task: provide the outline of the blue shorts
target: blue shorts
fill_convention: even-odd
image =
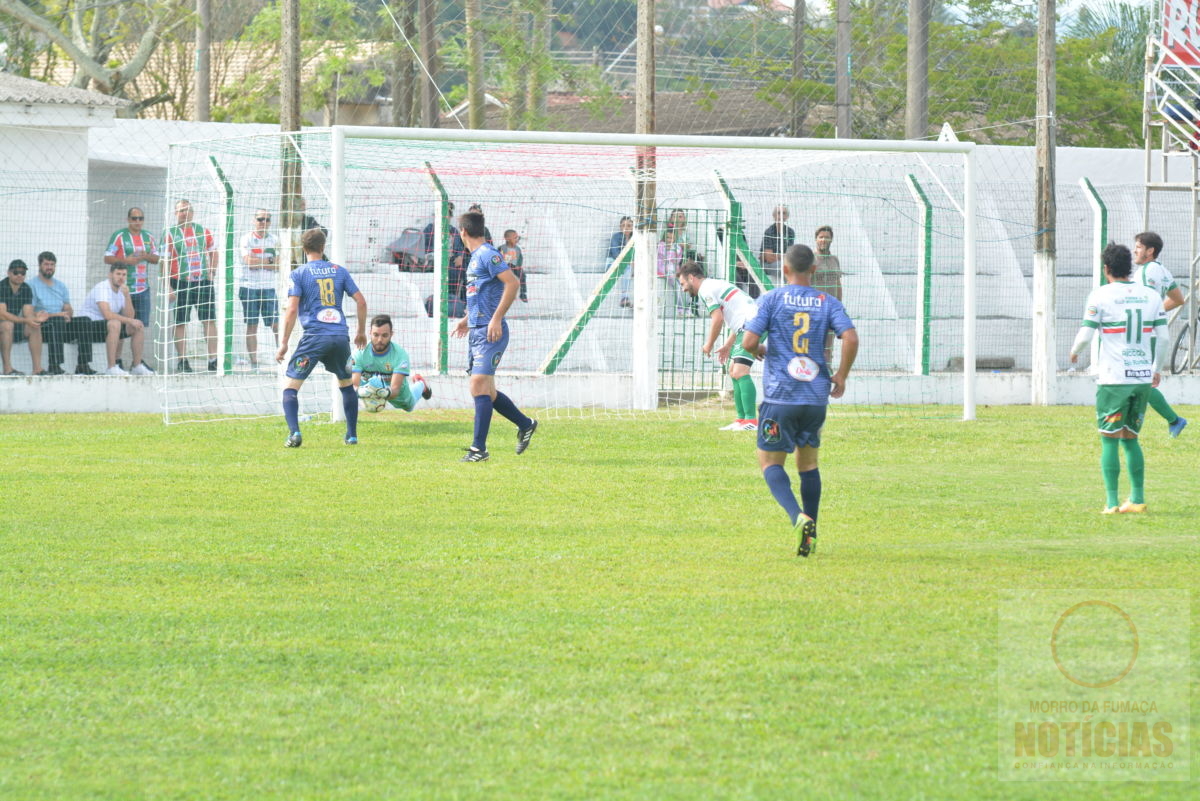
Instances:
[[[764,403],[760,405],[758,426],[757,446],[760,450],[792,453],[798,447],[819,448],[821,430],[826,419],[827,405],[796,405]]]
[[[467,373],[471,375],[494,375],[509,342],[509,329],[506,322],[502,322],[502,336],[495,342],[489,342],[487,338],[487,326],[479,326],[470,329],[468,337],[469,357]]]
[[[131,299],[135,318],[142,322],[144,327],[149,330],[151,323],[151,294],[148,290],[138,293],[131,293]]]
[[[349,341],[346,337],[312,336],[305,334],[301,339],[288,364],[286,375],[291,379],[305,380],[320,361],[327,370],[340,380],[349,380],[351,376],[351,354]]]
[[[260,319],[265,326],[274,326],[278,318],[278,307],[275,290],[267,288],[261,288],[239,287],[239,298],[242,305],[244,320],[247,325],[256,325]]]

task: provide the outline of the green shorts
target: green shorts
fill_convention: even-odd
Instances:
[[[1113,434],[1127,429],[1136,435],[1140,432],[1152,387],[1147,383],[1142,384],[1128,384],[1098,385],[1096,395],[1096,408],[1098,428],[1100,432]]]
[[[746,360],[751,364],[756,360],[756,355],[745,350],[741,345],[744,334],[744,329],[739,329],[730,353],[730,365],[736,359],[740,358]],[[760,344],[767,342],[765,334],[760,340]]]

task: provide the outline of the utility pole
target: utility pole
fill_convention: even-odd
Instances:
[[[195,104],[195,121],[211,121],[211,85],[210,46],[211,12],[210,0],[196,0],[197,27],[195,34],[195,78],[194,82]]]
[[[639,0],[637,18],[635,124],[635,133],[640,134],[655,134],[655,0]],[[637,153],[637,225],[647,229],[654,224],[656,205],[655,163],[656,156],[654,147],[639,147]]]
[[[930,22],[930,0],[908,0],[907,77],[905,135],[906,139],[920,139],[928,134],[928,53]]]
[[[543,124],[548,109],[546,88],[552,31],[551,27],[553,14],[552,0],[541,0],[534,10],[532,22],[532,50],[534,54],[527,77],[526,96],[525,100],[527,119],[526,129],[533,129]]]
[[[837,0],[836,43],[835,59],[836,63],[835,90],[836,98],[835,103],[836,109],[835,132],[836,138],[852,138],[852,123],[850,91],[851,63],[851,17],[850,0]]]
[[[427,128],[439,128],[439,99],[436,84],[438,72],[436,34],[436,11],[435,0],[419,0],[420,59],[429,75],[421,77],[421,126]]]
[[[300,110],[300,31],[299,0],[282,0],[282,52],[280,102],[280,128],[282,133],[299,132],[301,127]],[[298,243],[298,230],[301,226],[299,203],[302,189],[300,159],[292,137],[284,136],[281,147],[282,169],[281,199],[282,229],[285,237],[284,246],[293,254]],[[292,263],[297,263],[298,258],[292,257]]]
[[[409,127],[413,126],[414,84],[415,77],[413,55],[409,45],[417,39],[414,21],[415,11],[415,0],[401,0],[398,6],[400,16],[398,20],[399,28],[394,37],[395,45],[394,73],[392,83],[392,103],[391,124],[396,127]]]
[[[465,16],[467,36],[467,87],[468,109],[468,127],[474,130],[485,129],[485,115],[483,55],[484,46],[481,25],[482,10],[480,0],[465,0]]]
[[[794,0],[793,19],[792,90],[792,101],[790,133],[794,138],[802,135],[807,108],[805,100],[802,96],[800,85],[804,79],[805,69],[805,60],[804,56],[806,25],[806,0]]]
[[[1055,43],[1056,32],[1055,0],[1039,0],[1037,56],[1037,114],[1035,158],[1036,164],[1035,248],[1033,272],[1032,347],[1032,405],[1049,405],[1054,403],[1057,368],[1055,337],[1056,315],[1056,263],[1055,130],[1056,88]]]
[[[634,406],[638,408],[656,408],[658,400],[658,384],[659,358],[654,294],[656,211],[656,148],[650,145],[639,145],[636,149],[636,230],[634,236],[632,354]],[[635,132],[640,135],[655,134],[655,33],[655,0],[639,0],[637,14]]]

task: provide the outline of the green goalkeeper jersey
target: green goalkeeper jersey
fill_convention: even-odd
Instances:
[[[411,362],[406,350],[392,341],[384,353],[376,353],[371,345],[354,353],[352,372],[361,373],[364,381],[377,375],[383,380],[385,385],[390,385],[392,375],[397,373],[406,376],[411,375]],[[399,394],[389,400],[397,402],[409,394],[408,381],[403,380]]]

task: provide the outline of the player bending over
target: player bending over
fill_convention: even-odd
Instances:
[[[748,353],[756,353],[762,339],[769,337],[764,369],[764,401],[760,408],[757,439],[757,457],[765,480],[774,498],[786,512],[799,540],[798,554],[806,558],[816,547],[818,513],[822,487],[817,455],[829,397],[840,398],[845,392],[847,377],[857,354],[859,340],[853,323],[838,299],[812,287],[814,253],[805,245],[794,245],[785,252],[783,276],[786,284],[759,297],[757,315],[746,324],[741,347]],[[842,341],[841,362],[837,372],[831,376],[824,352],[825,335],[831,328]],[[803,507],[798,504],[784,467],[787,454],[794,451]]]
[[[685,261],[680,266],[676,274],[681,290],[690,296],[702,300],[710,316],[711,325],[702,350],[706,356],[711,354],[723,326],[731,329],[730,336],[716,352],[719,363],[726,366],[733,385],[736,420],[720,430],[757,430],[755,383],[749,374],[756,355],[742,349],[740,342],[745,324],[756,315],[757,307],[754,299],[730,282],[705,276],[703,268],[694,261]]]
[[[379,314],[372,318],[370,330],[370,345],[355,352],[353,357],[352,378],[354,388],[361,394],[365,386],[371,389],[386,387],[390,393],[386,400],[394,407],[408,412],[412,412],[421,399],[429,399],[433,394],[428,382],[419,374],[413,376],[411,381],[406,380],[411,372],[410,360],[406,350],[392,341],[393,325],[389,314]]]
[[[1106,491],[1104,514],[1145,512],[1144,479],[1144,459],[1138,438],[1151,390],[1160,383],[1159,369],[1166,347],[1158,347],[1158,334],[1166,323],[1161,297],[1154,289],[1131,281],[1132,261],[1128,247],[1110,243],[1102,253],[1102,262],[1108,283],[1092,290],[1087,300],[1083,322],[1071,351],[1070,361],[1075,364],[1080,353],[1087,349],[1098,329],[1100,333],[1096,403],[1097,420],[1102,444],[1101,469]],[[1121,468],[1118,447],[1124,450],[1131,486],[1130,499],[1118,506],[1118,482]]]
[[[1143,232],[1136,235],[1132,258],[1137,268],[1133,273],[1133,280],[1156,291],[1163,303],[1164,312],[1168,312],[1184,303],[1183,293],[1168,270],[1157,260],[1162,251],[1163,241],[1160,235],[1154,232]],[[1168,422],[1168,433],[1173,438],[1178,437],[1188,422],[1174,411],[1156,385],[1150,390],[1149,405]]]
[[[365,331],[367,308],[366,300],[346,269],[322,259],[326,240],[324,232],[318,228],[304,231],[301,240],[307,263],[292,272],[281,342],[276,358],[280,363],[286,358],[289,339],[298,316],[304,331],[286,371],[287,383],[282,395],[282,405],[289,432],[285,447],[301,447],[302,441],[298,418],[298,391],[319,360],[338,379],[346,420],[345,444],[357,444],[356,428],[358,409],[358,399],[352,384],[348,327],[342,309],[343,296],[349,293],[356,303],[357,330],[354,342],[358,348],[365,348],[367,341]]]
[[[474,400],[475,412],[473,441],[462,461],[479,462],[490,458],[486,446],[493,409],[518,426],[516,453],[521,454],[526,450],[538,424],[519,410],[510,398],[495,389],[495,372],[509,343],[509,329],[504,317],[519,292],[519,281],[496,248],[486,241],[486,229],[482,212],[468,212],[460,217],[460,236],[471,255],[467,270],[466,303],[467,315],[459,321],[452,333],[457,337],[468,336],[469,359],[467,371],[470,375],[470,391]]]

